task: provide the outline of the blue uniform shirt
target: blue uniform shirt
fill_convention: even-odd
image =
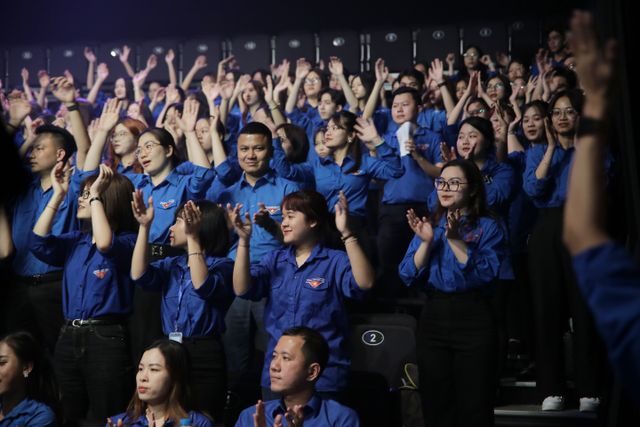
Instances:
[[[280,177],[300,183],[301,187],[305,189],[315,189],[315,180],[314,169],[310,162],[292,163],[287,160],[279,139],[274,139],[274,155],[271,161],[271,166]],[[313,155],[307,157],[309,158],[318,157],[315,154],[315,149],[310,146],[309,152],[313,151]]]
[[[13,262],[13,270],[17,275],[29,276],[59,271],[59,268],[48,264],[38,259],[29,250],[29,236],[35,224],[53,195],[53,187],[43,191],[39,177],[34,177],[29,189],[17,199],[13,207],[12,226],[12,234],[15,250]],[[58,235],[78,229],[78,223],[76,217],[81,182],[87,177],[96,173],[96,170],[85,172],[75,170],[71,178],[69,190],[63,202],[59,207],[53,221],[51,234]]]
[[[433,188],[433,179],[426,174],[410,154],[400,157],[404,172],[399,178],[393,178],[386,181],[383,194],[382,204],[426,203],[429,195]],[[440,149],[441,136],[422,127],[418,127],[413,136],[417,151],[427,160],[433,164],[441,162]],[[384,138],[399,156],[400,150],[398,139],[395,131],[389,134]]]
[[[259,210],[258,202],[264,203],[272,218],[280,224],[282,220],[282,214],[280,208],[281,202],[285,195],[301,190],[301,186],[297,183],[278,177],[273,170],[269,170],[265,175],[258,179],[253,187],[247,182],[245,177],[221,193],[218,200],[224,207],[228,202],[233,206],[240,202],[243,206],[240,213],[243,217],[247,211],[253,221],[253,215]],[[282,243],[266,230],[259,226],[254,226],[250,246],[250,252],[251,262],[256,262],[265,256],[266,254],[282,247]],[[235,259],[237,242],[235,242],[229,254],[230,258]]]
[[[355,411],[333,400],[324,400],[315,394],[307,403],[303,409],[304,415],[304,427],[360,427],[359,419]],[[269,426],[273,425],[275,417],[280,414],[282,417],[284,427],[288,425],[285,419],[284,415],[287,410],[284,404],[281,400],[271,400],[264,403],[264,410],[266,425]],[[242,411],[234,427],[254,427],[253,416],[255,413],[255,404]]]
[[[179,206],[189,200],[204,199],[207,190],[213,181],[215,173],[212,169],[187,164],[180,167],[192,167],[190,174],[186,175],[178,170],[173,170],[159,185],[153,186],[150,176],[141,174],[133,174],[128,176],[136,189],[142,189],[144,201],[147,202],[149,196],[153,196],[154,210],[154,220],[151,226],[149,238],[150,243],[161,244],[169,244],[169,227],[175,222],[175,212]]]
[[[147,290],[162,291],[161,311],[163,330],[166,335],[172,332],[180,332],[186,337],[195,337],[218,336],[225,331],[224,316],[233,298],[232,278],[233,268],[233,263],[230,259],[207,256],[205,260],[208,267],[208,274],[207,278],[201,287],[197,289],[193,286],[187,256],[182,256],[166,258],[152,262],[142,276],[133,282]]]
[[[531,198],[535,206],[539,208],[550,208],[563,206],[566,199],[567,187],[569,173],[574,151],[573,146],[566,150],[559,145],[555,148],[546,178],[538,179],[535,173],[547,149],[547,144],[536,144],[529,147],[526,153],[526,161],[525,170],[523,178],[523,187],[525,191]]]
[[[455,256],[445,236],[446,217],[444,215],[438,225],[434,227],[434,237],[430,254],[427,265],[418,270],[413,258],[422,241],[418,236],[414,236],[405,255],[399,267],[399,274],[404,283],[409,286],[418,284],[427,289],[434,289],[444,292],[460,292],[489,287],[499,275],[501,264],[506,255],[507,241],[503,228],[493,219],[486,217],[479,218],[476,224],[471,226],[463,224],[462,233],[463,239],[466,243],[468,259],[466,263],[460,263]]]
[[[404,171],[399,158],[388,144],[384,143],[376,147],[378,157],[372,157],[367,153],[362,153],[360,168],[349,173],[344,173],[353,167],[355,162],[348,154],[340,167],[332,157],[315,157],[312,164],[314,168],[316,180],[316,190],[326,198],[329,210],[334,213],[334,207],[338,200],[340,191],[344,192],[349,204],[349,215],[361,217],[366,217],[366,203],[368,195],[368,187],[370,180],[374,178],[384,180],[401,177]]]
[[[445,110],[437,110],[433,108],[421,109],[416,119],[416,121],[419,127],[424,128],[432,132],[441,133],[447,125],[446,112]],[[385,132],[389,133],[394,132],[398,129],[399,125],[392,120],[391,110],[386,110],[388,111],[387,115],[388,125]]]
[[[121,418],[123,421],[123,425],[130,427],[144,427],[149,425],[146,415],[141,415],[137,420],[131,420],[126,413],[122,413],[111,417],[110,418],[115,426]],[[191,427],[215,427],[212,421],[204,415],[195,411],[190,411],[188,415],[191,422]],[[162,427],[179,427],[170,420],[166,420]],[[108,427],[107,423],[104,427]]]
[[[57,426],[56,418],[52,409],[43,403],[27,398],[25,398],[7,414],[0,421],[0,427],[53,427]],[[0,398],[0,408],[2,408],[2,402]]]
[[[345,298],[358,299],[364,297],[364,291],[359,288],[353,276],[347,253],[329,249],[317,244],[303,266],[297,267],[294,248],[290,247],[268,253],[259,263],[251,266],[252,285],[249,291],[240,297],[257,301],[267,296],[264,314],[264,324],[269,337],[262,374],[262,387],[270,388],[269,368],[273,350],[282,334],[288,328],[302,325],[316,330],[322,334],[327,341],[330,349],[329,361],[315,388],[320,391],[336,391],[346,388],[350,360],[348,354],[348,314],[343,302]]]
[[[66,319],[88,319],[111,315],[126,315],[132,311],[132,285],[130,277],[131,260],[136,239],[136,233],[113,234],[111,247],[104,253],[100,252],[92,241],[92,234],[75,231],[58,236],[49,235],[44,237],[31,233],[31,251],[40,259],[55,266],[64,266],[63,281],[63,312]]]
[[[613,242],[608,242],[579,253],[573,257],[573,266],[580,289],[594,317],[595,323],[606,346],[608,354],[617,377],[629,392],[635,402],[640,402],[640,344],[640,269],[624,248]]]

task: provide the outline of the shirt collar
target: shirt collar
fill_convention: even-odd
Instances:
[[[142,187],[146,185],[147,183],[152,185],[153,187],[157,187],[161,185],[165,182],[167,182],[172,185],[174,185],[174,186],[178,184],[178,174],[176,170],[176,168],[174,168],[167,176],[163,181],[158,184],[159,185],[154,186],[150,176],[148,174],[144,174],[142,179],[141,180],[141,185],[138,187]]]
[[[328,258],[328,250],[324,246],[320,244],[316,244],[312,250],[310,255],[303,265],[311,262],[317,258]],[[285,260],[291,264],[297,267],[295,252],[295,247],[291,244],[287,249],[285,253]]]
[[[303,409],[305,417],[306,419],[308,415],[314,415],[318,413],[320,409],[322,403],[322,399],[318,395],[314,394],[311,398],[305,405]],[[286,413],[287,409],[282,398],[273,410],[271,415],[274,419],[276,415]]]
[[[275,184],[276,178],[275,172],[269,168],[264,175],[257,179],[255,186],[258,187],[263,186],[265,181],[271,184]],[[243,172],[242,177],[240,181],[240,187],[243,188],[247,186],[251,186],[246,180],[246,174],[247,173]]]

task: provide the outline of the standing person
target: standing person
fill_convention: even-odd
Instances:
[[[44,351],[32,335],[26,332],[15,332],[0,339],[0,427],[16,426],[35,427],[53,427],[57,426],[56,414],[52,408],[58,407],[58,394],[53,372],[46,359]]]
[[[275,425],[281,425],[284,419],[290,426],[323,427],[356,427],[360,426],[357,414],[352,410],[331,399],[324,399],[317,394],[315,387],[325,368],[329,357],[329,347],[326,341],[318,331],[305,327],[293,327],[284,331],[274,349],[269,371],[272,392],[279,394],[282,398],[264,402],[260,399],[256,405],[246,408],[240,415],[234,427],[265,427]]]
[[[564,406],[565,382],[563,347],[563,336],[568,326],[568,317],[573,318],[575,378],[576,389],[581,400],[581,409],[593,411],[599,406],[598,385],[599,370],[597,338],[591,316],[577,286],[569,255],[561,239],[563,232],[563,214],[567,191],[567,182],[571,163],[575,153],[574,142],[578,116],[582,108],[583,96],[578,92],[559,92],[549,101],[549,116],[546,121],[547,144],[533,144],[526,152],[526,163],[523,188],[538,209],[538,217],[530,239],[529,264],[533,295],[537,364],[537,386],[543,399],[542,410],[562,410]]]
[[[407,285],[421,285],[426,292],[427,297],[418,330],[418,359],[424,417],[429,426],[493,426],[493,402],[495,394],[496,344],[496,327],[490,301],[507,247],[507,239],[502,227],[488,214],[482,175],[472,162],[465,160],[454,160],[444,165],[440,177],[435,181],[438,197],[438,205],[431,219],[419,218],[411,209],[407,214],[407,220],[415,235],[399,268],[400,276]]]
[[[373,286],[374,272],[356,236],[348,227],[348,207],[345,195],[341,193],[339,200],[335,207],[335,224],[344,243],[347,253],[337,250],[327,249],[322,242],[329,224],[330,215],[323,195],[311,190],[303,190],[286,196],[282,201],[281,208],[283,215],[281,230],[286,248],[267,253],[257,264],[250,264],[253,226],[248,213],[243,218],[237,205],[232,214],[234,227],[239,238],[233,276],[234,291],[239,297],[256,301],[266,298],[267,302],[264,311],[264,321],[269,337],[262,375],[263,396],[273,396],[270,391],[269,368],[277,341],[286,328],[301,325],[318,330],[329,343],[330,353],[327,367],[316,386],[318,392],[326,397],[340,398],[347,385],[348,370],[350,361],[348,351],[348,316],[343,299],[359,299]]]
[[[189,358],[184,346],[171,340],[164,339],[156,341],[146,349],[139,362],[136,377],[136,389],[125,412],[108,418],[106,427],[117,427],[128,426],[135,427],[158,426],[174,426],[181,425],[182,420],[187,419],[192,427],[213,427],[211,420],[201,413],[191,410],[191,391],[189,387]]]
[[[162,296],[161,314],[164,334],[170,338],[183,344],[187,350],[191,364],[190,384],[193,392],[193,408],[207,412],[217,420],[221,420],[226,396],[226,369],[225,356],[220,336],[225,331],[224,316],[233,298],[232,283],[232,261],[226,257],[229,247],[229,234],[224,209],[208,201],[189,201],[178,209],[174,225],[170,227],[170,241],[172,246],[185,252],[179,256],[169,257],[150,263],[147,248],[148,239],[154,216],[153,200],[149,199],[149,207],[145,206],[141,191],[137,190],[133,204],[133,212],[140,225],[131,267],[131,276],[135,284],[150,291],[160,292]]]
[[[82,185],[83,189],[79,198],[77,216],[83,223],[83,230],[56,235],[51,234],[53,219],[69,188],[69,172],[60,162],[52,174],[53,195],[32,231],[30,247],[32,252],[43,261],[63,268],[62,291],[62,306],[66,324],[61,329],[54,355],[55,368],[62,392],[62,403],[65,420],[72,424],[84,419],[102,420],[126,402],[123,398],[128,388],[131,369],[126,322],[132,310],[132,285],[129,273],[137,224],[129,207],[133,186],[127,178],[114,172],[103,164],[98,175],[87,178]]]

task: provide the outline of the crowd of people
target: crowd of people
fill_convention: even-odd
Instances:
[[[391,73],[378,58],[374,73],[349,73],[336,56],[315,65],[302,58],[245,74],[232,56],[221,60],[213,73],[205,57],[199,56],[181,83],[177,80],[174,51],[166,53],[167,82],[145,82],[160,60],[152,54],[141,71],[130,67],[126,45],[119,53],[123,73],[110,92],[103,89],[111,70],[88,48],[86,88],[69,73],[55,78],[38,71],[39,91],[30,87],[30,70],[23,69],[21,88],[0,88],[7,144],[31,172],[27,188],[0,207],[0,256],[4,278],[0,328],[6,335],[0,342],[0,425],[213,426],[358,426],[358,415],[349,406],[349,314],[390,309],[399,298],[426,295],[416,337],[423,414],[427,426],[492,426],[496,389],[509,350],[531,355],[542,410],[561,410],[568,406],[563,335],[571,329],[573,340],[573,381],[580,411],[598,411],[605,388],[605,348],[619,379],[636,394],[640,352],[637,316],[637,267],[608,235],[603,224],[604,188],[613,168],[607,141],[608,98],[614,78],[615,47],[598,45],[589,13],[575,12],[570,39],[562,27],[549,30],[546,47],[523,59],[483,54],[481,47],[467,46],[459,59],[453,54]],[[229,421],[229,403],[254,380],[262,399]],[[264,353],[259,381],[254,375],[256,348]]]

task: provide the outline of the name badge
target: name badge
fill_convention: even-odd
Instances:
[[[171,332],[168,337],[170,339],[168,340],[174,341],[180,343],[182,343],[183,338],[183,334],[180,332]]]

